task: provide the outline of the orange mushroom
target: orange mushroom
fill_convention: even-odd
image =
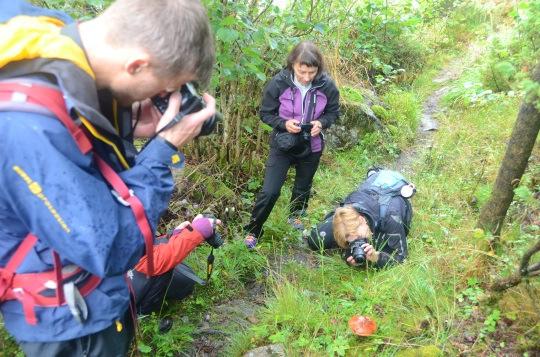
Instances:
[[[349,321],[349,326],[353,332],[357,335],[362,336],[369,336],[373,334],[377,330],[377,326],[374,320],[365,316],[353,315]]]

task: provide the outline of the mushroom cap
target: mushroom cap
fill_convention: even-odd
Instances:
[[[349,321],[349,326],[354,333],[359,336],[369,336],[373,334],[377,330],[377,326],[374,320],[366,316],[353,315]]]

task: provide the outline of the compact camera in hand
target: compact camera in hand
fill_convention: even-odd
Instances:
[[[161,131],[169,128],[180,121],[186,115],[200,111],[206,106],[200,95],[196,91],[194,87],[191,83],[186,83],[181,87],[179,91],[182,97],[181,102],[180,111]],[[214,115],[206,120],[203,124],[200,132],[197,137],[211,134],[215,129],[218,121],[222,120],[222,114],[216,111]],[[163,114],[167,109],[171,92],[166,96],[155,96],[151,99],[155,107]]]
[[[302,123],[300,126],[301,130],[300,135],[301,135],[303,140],[309,142],[311,139],[311,130],[313,126],[313,124],[309,123]]]
[[[363,238],[357,238],[349,243],[350,254],[356,262],[356,263],[360,265],[365,263],[366,258],[366,254],[362,246],[368,243],[367,239]]]
[[[214,228],[214,234],[210,237],[206,239],[207,243],[214,248],[218,248],[225,243],[220,233],[216,231],[215,226]],[[215,216],[211,214],[203,214],[203,217],[211,219],[216,220]]]

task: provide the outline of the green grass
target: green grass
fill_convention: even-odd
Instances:
[[[455,54],[451,50],[455,44],[448,43],[448,52],[440,53],[430,59],[423,73],[411,85],[387,90],[383,96],[390,124],[395,126],[395,134],[370,133],[364,136],[360,144],[347,151],[325,153],[314,181],[314,193],[305,223],[315,224],[361,181],[370,166],[390,162],[412,141],[420,114],[420,103],[442,85],[450,85],[450,92],[440,104],[446,110],[438,118],[441,128],[435,135],[434,145],[412,163],[414,173],[410,178],[419,188],[413,200],[414,218],[409,240],[409,257],[405,264],[384,271],[361,270],[348,267],[337,254],[320,255],[298,248],[298,234],[286,224],[291,183],[289,179],[266,225],[265,235],[255,252],[248,252],[243,245],[240,222],[229,222],[227,229],[227,244],[214,252],[216,258],[214,274],[208,286],[197,287],[193,297],[164,307],[162,313],[142,320],[140,345],[143,355],[168,356],[188,349],[204,316],[215,307],[246,296],[246,286],[253,283],[265,285],[267,297],[255,316],[257,322],[246,328],[227,324],[227,348],[221,355],[240,356],[253,347],[282,342],[290,356],[404,356],[419,353],[424,356],[457,355],[455,343],[465,331],[473,335],[483,333],[468,353],[474,355],[489,351],[496,354],[493,344],[497,337],[492,334],[500,318],[512,321],[518,348],[525,350],[539,340],[538,307],[533,301],[540,288],[538,281],[531,280],[528,287],[518,287],[507,293],[497,302],[488,304],[482,300],[486,283],[495,278],[513,273],[522,254],[537,236],[540,228],[529,219],[538,201],[532,193],[538,191],[540,168],[538,146],[511,208],[501,238],[504,249],[497,255],[487,250],[487,237],[475,227],[479,210],[489,196],[520,102],[518,97],[497,96],[481,101],[470,101],[482,88],[464,84],[481,82],[479,64],[464,56],[462,66],[471,67],[456,80],[443,84],[432,83],[433,79]],[[349,318],[356,314],[372,316],[378,324],[377,334],[367,338],[360,338],[352,334],[347,325]],[[186,260],[204,278],[209,247],[202,246]],[[2,328],[0,348],[5,355],[15,355],[18,349]],[[164,315],[172,316],[174,323],[172,331],[161,336],[157,331],[159,318]],[[456,25],[447,29],[453,32],[449,42],[458,42],[465,37],[465,30]],[[476,20],[481,14],[474,12],[467,19],[477,28]],[[301,258],[307,257],[311,263],[307,265]],[[441,29],[432,36],[439,39]]]
[[[380,272],[360,271],[348,267],[336,256],[319,256],[320,267],[311,268],[299,263],[286,263],[272,278],[270,284],[274,293],[260,313],[258,325],[238,334],[229,351],[231,355],[240,355],[249,348],[272,343],[283,343],[291,355],[367,355],[388,356],[418,348],[430,355],[458,353],[452,343],[467,328],[482,335],[473,349],[478,352],[486,348],[499,318],[499,306],[484,305],[478,300],[485,292],[476,281],[487,282],[493,277],[493,266],[512,273],[518,258],[530,241],[535,228],[521,229],[519,216],[509,219],[503,238],[513,242],[510,252],[497,256],[486,251],[487,237],[475,228],[480,205],[488,196],[520,103],[520,98],[500,97],[481,104],[452,106],[440,118],[441,129],[435,134],[435,144],[413,163],[415,175],[411,178],[420,189],[414,200],[415,217],[409,240],[410,256],[406,264]],[[367,137],[362,144],[346,153],[328,153],[315,181],[316,195],[311,201],[310,216],[320,218],[336,200],[350,191],[362,179],[367,167],[389,157],[389,151],[376,145],[381,143],[381,137]],[[348,330],[347,321],[353,314],[365,314],[374,317],[380,327],[377,334],[369,338],[358,338]],[[521,347],[534,340],[534,323],[526,319],[516,324],[529,332],[529,340],[522,342]],[[480,310],[487,320],[476,323],[466,319],[467,311]],[[501,312],[510,316],[517,312],[515,302],[513,306]],[[469,74],[465,72],[463,80],[450,83],[458,89]],[[524,192],[522,199],[532,206],[531,196]],[[283,219],[278,212],[269,221],[278,226],[274,219]],[[415,101],[396,96],[407,103]],[[422,94],[422,87],[416,87],[417,92]],[[538,170],[538,163],[529,170]],[[424,84],[433,86],[423,77]]]

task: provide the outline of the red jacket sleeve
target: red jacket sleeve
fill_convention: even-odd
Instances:
[[[167,243],[155,245],[153,249],[154,269],[153,276],[161,275],[173,269],[177,265],[199,245],[204,241],[203,236],[196,230],[183,229],[178,233],[170,237]],[[135,270],[147,275],[147,257],[145,254],[139,261],[135,267]]]

